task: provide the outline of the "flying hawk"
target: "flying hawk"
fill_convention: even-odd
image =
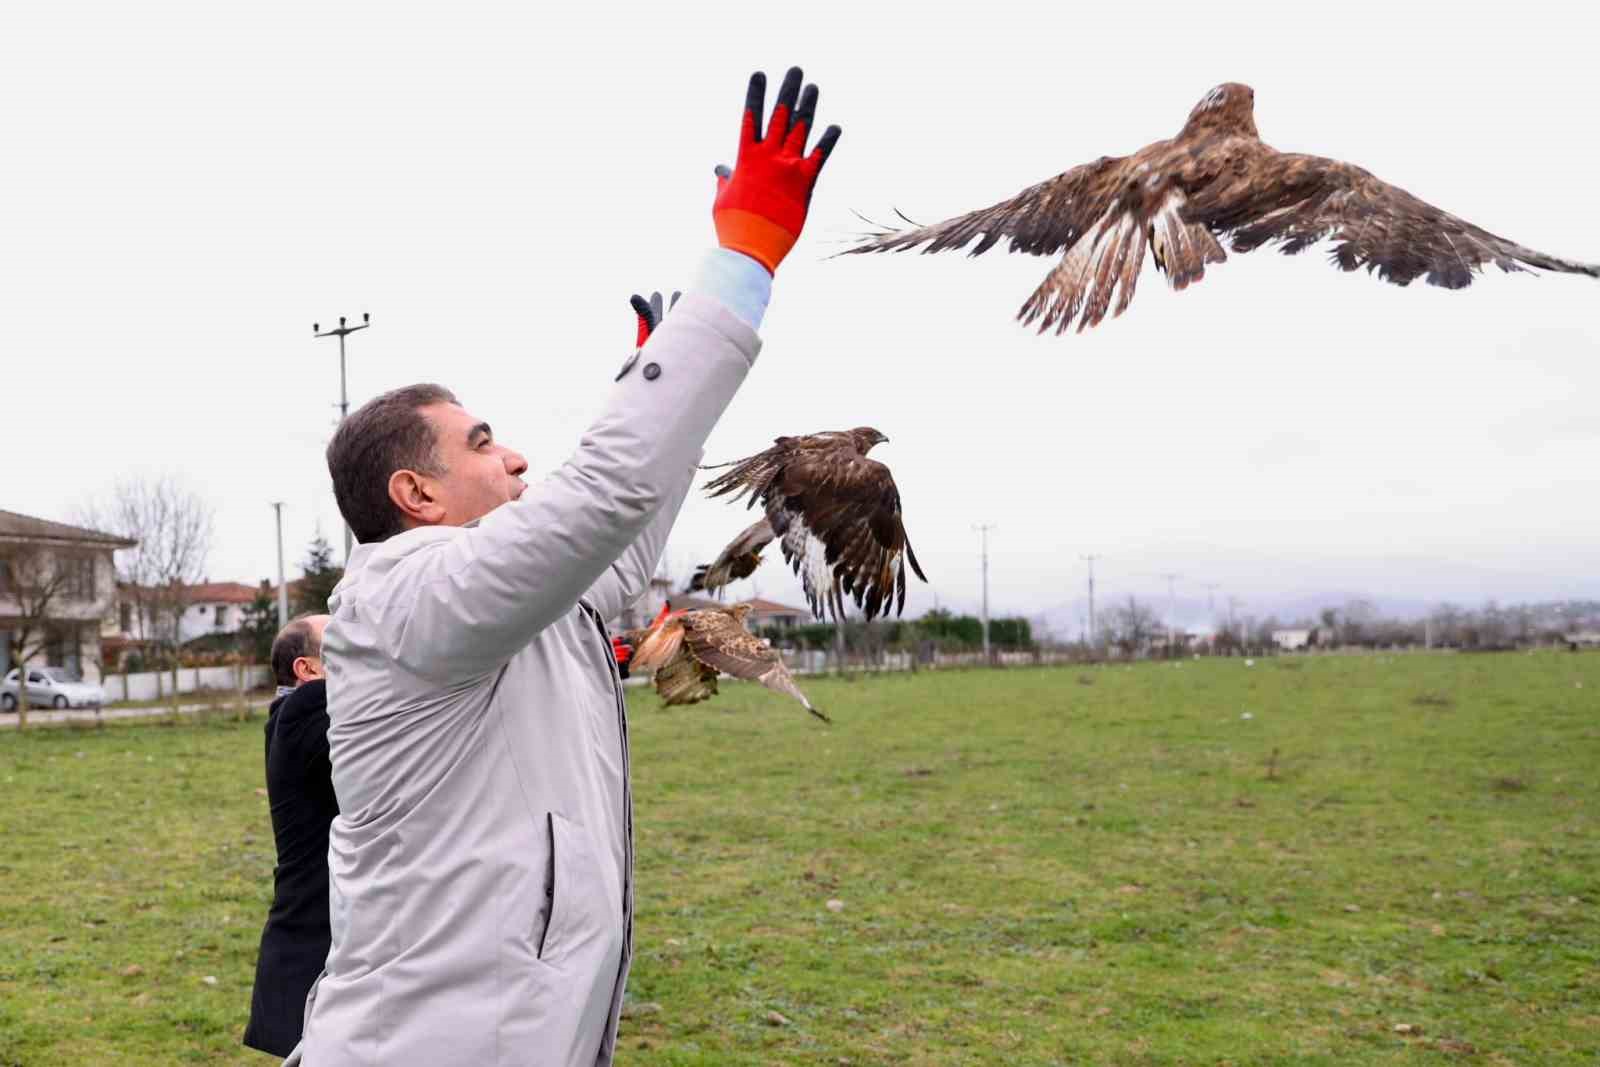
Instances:
[[[1260,140],[1253,118],[1254,90],[1240,83],[1225,83],[1210,90],[1195,106],[1177,137],[1155,142],[1126,157],[1102,157],[1024,190],[1010,200],[929,226],[880,231],[848,253],[904,250],[927,243],[924,253],[961,248],[982,235],[970,254],[977,255],[1008,238],[1010,251],[1063,257],[1019,310],[1018,320],[1062,333],[1076,320],[1079,332],[1102,322],[1116,294],[1113,316],[1122,314],[1132,299],[1147,245],[1172,287],[1179,290],[1202,278],[1207,264],[1226,261],[1220,237],[1238,254],[1275,241],[1286,255],[1298,253],[1327,237],[1334,241],[1330,260],[1346,272],[1362,267],[1401,287],[1422,275],[1429,284],[1464,289],[1487,263],[1510,273],[1532,267],[1600,277],[1600,266],[1558,258],[1515,244],[1441,210],[1351,164],[1315,156],[1278,152]]]
[[[745,622],[751,605],[741,603],[732,607],[689,610],[665,615],[636,649],[633,659],[634,666],[655,670],[654,684],[666,705],[692,704],[716,695],[718,672],[759,683],[774,691],[792,696],[816,717],[831,723],[829,717],[813,706],[793,680],[778,652],[750,633]]]
[[[700,592],[713,593],[720,598],[731,581],[742,579],[752,574],[762,561],[761,551],[776,537],[769,520],[763,517],[740,533],[711,563],[698,565],[686,591],[692,593]]]
[[[851,595],[868,620],[889,612],[891,602],[897,615],[903,610],[906,592],[905,562],[922,581],[927,582],[907,538],[902,518],[900,497],[888,467],[866,456],[875,445],[889,440],[874,428],[862,427],[848,431],[776,438],[773,446],[758,454],[717,467],[732,467],[704,487],[711,497],[748,494],[748,507],[760,502],[784,556],[799,577],[815,617],[844,617],[844,596]]]

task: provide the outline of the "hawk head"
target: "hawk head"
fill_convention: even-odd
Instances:
[[[888,438],[872,427],[859,427],[849,431],[849,435],[860,454],[865,455],[877,444],[888,442]]]
[[[1258,136],[1253,117],[1254,90],[1249,86],[1241,83],[1228,82],[1218,85],[1207,92],[1192,109],[1185,126],[1186,132],[1204,129],[1228,133]]]

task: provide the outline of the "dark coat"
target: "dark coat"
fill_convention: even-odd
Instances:
[[[301,1038],[306,995],[324,965],[330,945],[327,858],[330,822],[338,813],[329,757],[326,682],[316,679],[273,702],[265,729],[266,777],[278,861],[274,874],[274,899],[261,938],[249,1023],[242,1038],[245,1046],[286,1057]]]

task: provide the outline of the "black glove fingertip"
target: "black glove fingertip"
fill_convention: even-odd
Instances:
[[[787,110],[787,125],[785,129],[777,132],[782,136],[787,134],[789,128],[793,127],[796,101],[799,94],[803,76],[801,68],[792,66],[786,74],[775,103],[774,115],[779,108]]]
[[[818,142],[814,151],[820,155],[819,168],[825,163],[832,152],[842,132],[841,127],[837,125],[831,125],[824,132]]]
[[[815,118],[819,94],[817,87],[813,84],[805,87],[794,115],[791,127],[802,124],[809,128]]]
[[[766,79],[764,72],[758,71],[752,74],[748,85],[745,106],[746,112],[752,113],[754,118],[754,138],[759,142],[762,138],[762,125]]]

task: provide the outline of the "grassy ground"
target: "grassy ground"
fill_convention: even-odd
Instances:
[[[1194,1064],[1579,1063],[1600,1055],[1600,655],[1511,655],[1336,658],[942,674],[807,682],[811,696],[837,720],[831,730],[763,691],[730,685],[713,705],[663,712],[649,692],[633,692],[640,930],[620,1059],[629,1064]],[[37,731],[0,739],[0,1064],[268,1063],[239,1048],[273,853],[260,781],[261,719],[251,722]]]

